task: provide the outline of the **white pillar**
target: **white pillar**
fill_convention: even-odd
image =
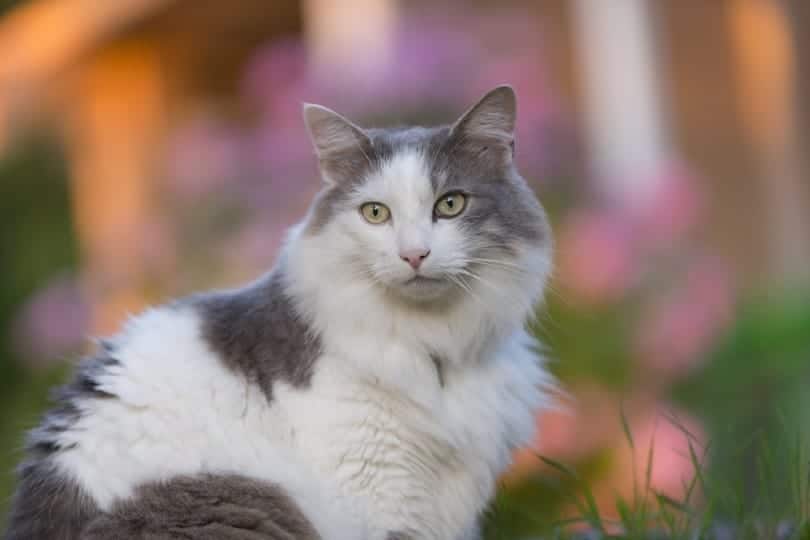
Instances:
[[[304,31],[313,68],[319,73],[330,74],[338,74],[342,77],[356,78],[359,84],[380,72],[380,68],[386,65],[390,60],[397,19],[397,0],[303,0]]]
[[[646,197],[655,187],[656,169],[668,157],[656,74],[652,30],[649,20],[649,6],[647,0],[573,0],[575,31],[582,69],[586,128],[592,172],[602,182],[608,196],[622,202],[633,202]]]

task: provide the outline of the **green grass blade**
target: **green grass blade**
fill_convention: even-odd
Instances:
[[[550,458],[537,454],[537,457],[546,464],[562,474],[567,477],[574,480],[579,481],[579,478],[575,471],[566,465]]]

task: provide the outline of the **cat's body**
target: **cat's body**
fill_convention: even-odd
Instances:
[[[64,391],[61,403],[31,435],[7,539],[191,538],[369,540],[474,539],[478,520],[515,448],[533,437],[534,410],[543,403],[547,378],[524,324],[543,288],[550,266],[550,240],[543,212],[510,161],[515,98],[509,88],[492,91],[454,127],[363,132],[330,111],[310,106],[306,114],[327,184],[304,221],[292,229],[275,269],[244,289],[195,296],[139,315],[80,368],[76,380]]]

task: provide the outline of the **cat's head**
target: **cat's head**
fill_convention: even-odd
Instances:
[[[550,264],[550,232],[544,212],[530,188],[516,170],[513,159],[516,106],[515,92],[506,85],[490,91],[452,125],[428,128],[363,129],[333,111],[317,105],[304,105],[304,117],[319,160],[324,186],[314,202],[301,234],[318,242],[323,256],[324,278],[349,275],[411,303],[453,300],[485,287],[515,287],[529,279],[544,281]]]

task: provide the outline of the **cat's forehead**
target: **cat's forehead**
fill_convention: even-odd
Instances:
[[[437,127],[414,127],[375,129],[368,131],[374,151],[379,161],[376,173],[368,178],[372,180],[386,179],[393,183],[398,181],[402,188],[419,180],[426,180],[434,192],[440,183],[435,165],[438,156],[443,155],[448,149],[450,126],[439,126]]]
[[[450,131],[450,126],[423,127],[419,126],[408,126],[404,127],[382,128],[367,129],[366,132],[370,139],[375,150],[382,155],[391,153],[416,149],[425,150],[440,150],[448,138]]]
[[[355,195],[361,199],[376,199],[387,204],[430,204],[434,197],[435,186],[432,181],[431,168],[425,148],[420,147],[406,147],[392,153],[384,159],[380,161],[378,166],[367,174],[363,182],[356,187]]]
[[[377,196],[389,199],[398,199],[429,203],[433,199],[436,188],[436,180],[433,169],[433,162],[444,147],[449,129],[441,128],[408,127],[410,128],[376,129],[368,131],[372,144],[376,166],[370,169],[356,188],[356,193],[360,196]]]

